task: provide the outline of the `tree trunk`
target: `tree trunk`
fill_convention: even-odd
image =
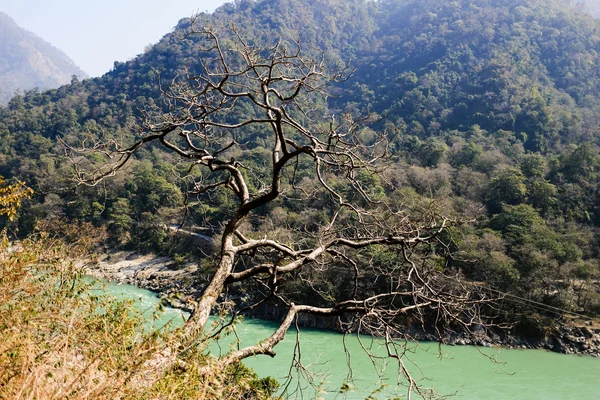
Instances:
[[[191,316],[185,324],[186,331],[202,330],[208,321],[210,314],[225,286],[225,282],[231,272],[232,272],[235,260],[235,250],[233,244],[233,233],[226,233],[223,238],[220,259],[218,266],[210,282],[206,287],[199,300]]]

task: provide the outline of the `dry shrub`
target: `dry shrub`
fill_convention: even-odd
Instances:
[[[85,238],[72,236],[70,244],[42,232],[18,244],[10,244],[4,232],[1,237],[0,258],[0,399],[139,399],[268,398],[276,387],[272,379],[258,379],[254,373],[241,365],[230,366],[221,371],[217,361],[207,355],[205,340],[182,337],[177,330],[149,330],[139,310],[133,302],[120,300],[104,295],[92,295],[90,289],[92,284],[70,260],[81,259],[82,254],[94,247],[102,235],[89,226],[71,228],[87,234]],[[167,349],[178,348],[178,354],[172,354]],[[174,358],[177,362],[162,362]]]

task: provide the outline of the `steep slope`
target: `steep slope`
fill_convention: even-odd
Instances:
[[[67,55],[33,34],[19,27],[7,14],[0,12],[0,104],[6,104],[17,90],[28,90],[36,88],[43,90],[57,87],[70,82],[73,75],[83,78],[88,76],[74,64]]]
[[[302,43],[323,48],[332,60],[357,68],[353,78],[331,89],[337,96],[318,106],[336,113],[347,110],[360,115],[368,111],[381,115],[381,125],[373,127],[398,133],[392,147],[395,162],[379,185],[382,193],[406,204],[439,203],[452,213],[479,217],[478,223],[454,234],[456,258],[447,265],[459,265],[466,276],[547,304],[595,313],[600,312],[600,299],[592,283],[600,277],[600,183],[597,176],[600,168],[600,23],[572,9],[560,0],[459,0],[444,2],[436,0],[242,0],[197,17],[196,27],[211,26],[228,40],[232,23],[249,43],[268,44],[281,38],[301,38]],[[165,235],[158,228],[181,203],[183,186],[173,182],[171,154],[154,148],[144,151],[129,173],[103,187],[53,194],[71,171],[55,138],[75,142],[82,137],[131,136],[130,126],[147,104],[161,104],[158,78],[167,83],[176,73],[203,71],[198,55],[201,44],[197,36],[184,37],[192,21],[183,18],[173,33],[130,62],[118,64],[106,75],[41,93],[35,92],[14,98],[0,113],[0,175],[22,178],[43,194],[22,219],[23,230],[31,228],[35,219],[61,216],[111,225],[117,243],[156,249],[165,247]],[[293,226],[306,218],[318,221],[327,205],[325,200],[300,211],[284,201],[279,217],[280,226]],[[201,210],[190,210],[189,220],[200,225],[209,220],[215,227],[228,212],[227,199],[218,198]],[[256,159],[242,160],[249,168],[260,165],[261,147],[269,146],[257,132],[245,132],[248,146],[258,149]]]

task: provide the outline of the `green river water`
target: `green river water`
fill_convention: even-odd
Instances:
[[[421,348],[409,357],[419,368],[409,364],[414,377],[428,377],[421,382],[424,386],[432,387],[439,393],[448,394],[456,392],[454,398],[463,400],[488,399],[497,400],[522,399],[526,400],[549,399],[600,399],[600,359],[587,356],[565,355],[539,350],[509,350],[481,349],[487,354],[496,355],[502,366],[496,365],[472,346],[441,346],[443,357],[439,357],[437,343],[419,343]],[[349,350],[355,389],[347,394],[338,394],[338,390],[348,377],[348,366],[342,334],[313,329],[300,329],[302,364],[312,366],[308,369],[314,373],[315,382],[322,382],[323,397],[329,399],[364,399],[382,384],[370,360],[361,348],[356,337],[346,337],[346,346]],[[245,360],[245,364],[251,367],[261,376],[273,376],[282,382],[289,371],[295,344],[296,330],[287,333],[285,340],[276,347],[277,356],[273,359],[265,355]],[[155,310],[158,299],[152,292],[128,285],[107,284],[105,290],[116,296],[138,300],[141,308],[150,313]],[[249,345],[263,339],[275,330],[276,324],[256,319],[247,319],[236,327],[243,344]],[[394,395],[389,391],[397,387],[396,378],[397,370],[389,365],[383,376],[387,392],[374,395],[379,399]],[[163,323],[170,319],[181,325],[185,315],[179,310],[166,309],[158,322]],[[304,398],[314,398],[315,390],[304,392]],[[397,396],[406,394],[404,390],[398,389]],[[371,344],[370,338],[363,337],[364,343]],[[215,346],[213,351],[218,352],[220,348]],[[221,344],[221,348],[227,348],[227,344]]]

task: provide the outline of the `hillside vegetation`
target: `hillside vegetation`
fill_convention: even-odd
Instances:
[[[596,285],[600,275],[600,205],[598,140],[600,136],[600,23],[558,2],[547,0],[457,0],[453,1],[365,0],[241,0],[197,17],[196,26],[209,26],[227,36],[232,23],[249,43],[269,44],[281,37],[300,38],[302,44],[323,49],[331,61],[357,69],[352,78],[335,86],[327,103],[315,105],[325,119],[348,112],[358,116],[370,113],[380,121],[368,129],[395,131],[392,160],[382,179],[367,182],[370,192],[393,199],[414,211],[432,203],[444,214],[477,220],[448,232],[452,237],[452,258],[434,257],[440,268],[458,268],[466,278],[487,285],[491,290],[508,291],[523,298],[588,315],[600,314],[600,299]],[[177,74],[202,72],[202,65],[196,56],[200,45],[194,36],[185,36],[192,21],[183,18],[175,30],[143,54],[126,63],[118,63],[105,77],[73,82],[58,89],[16,96],[0,113],[0,175],[18,178],[36,189],[37,196],[18,221],[21,234],[30,231],[37,220],[60,217],[110,228],[109,244],[165,252],[171,248],[165,224],[180,221],[185,200],[186,183],[176,178],[184,173],[173,166],[174,155],[154,147],[143,150],[127,171],[97,187],[72,189],[72,167],[58,139],[76,146],[84,138],[131,138],[132,128],[144,110],[162,106],[158,81],[166,84]],[[308,203],[280,200],[253,222],[255,228],[273,231],[286,226],[310,231],[327,219],[328,197],[318,196]],[[219,223],[228,215],[233,199],[218,191],[214,196],[188,200],[187,222],[219,231]],[[244,132],[245,145],[256,150],[252,157],[238,161],[251,166],[261,166],[269,144],[260,130]],[[552,318],[557,314],[549,309],[511,303],[508,314],[536,312]],[[398,255],[381,252],[379,262],[393,262]],[[299,165],[300,177],[311,173]],[[342,288],[328,288],[332,296]]]

